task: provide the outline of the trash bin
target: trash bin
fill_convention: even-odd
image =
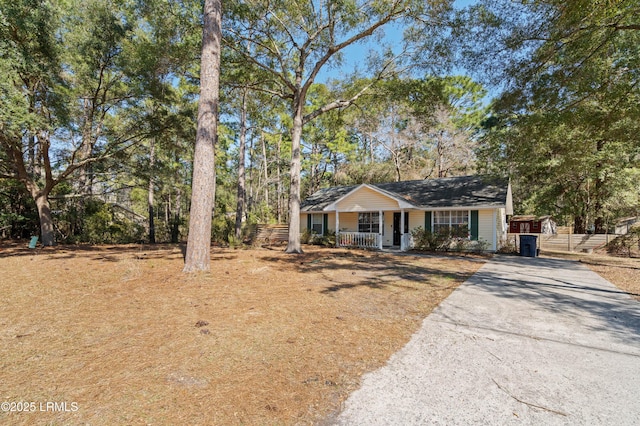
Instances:
[[[528,257],[536,257],[537,253],[537,236],[533,235],[520,235],[520,255]]]

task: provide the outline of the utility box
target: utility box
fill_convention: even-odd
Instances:
[[[527,257],[537,257],[537,235],[520,235],[520,255]]]

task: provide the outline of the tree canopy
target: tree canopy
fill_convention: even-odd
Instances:
[[[487,173],[511,177],[517,213],[550,214],[579,231],[606,232],[619,217],[640,214],[639,170],[640,158],[640,26],[638,1],[588,2],[480,0],[458,11],[451,0],[387,0],[374,2],[355,0],[334,2],[235,0],[225,3],[221,22],[220,97],[208,123],[214,122],[215,157],[203,168],[214,173],[215,199],[210,230],[190,231],[223,243],[240,243],[254,223],[290,223],[289,253],[300,253],[300,200],[327,186]],[[204,3],[198,2],[101,0],[53,2],[37,0],[0,1],[0,189],[0,235],[17,238],[39,233],[44,243],[83,242],[183,241],[194,218],[188,211],[197,195],[195,143],[198,136],[198,107],[202,105]],[[348,55],[359,49],[357,59]]]
[[[637,128],[640,111],[639,4],[634,1],[599,2],[577,1],[573,2],[539,1],[518,3],[492,0],[480,2],[464,11],[458,19],[466,25],[458,33],[462,56],[468,65],[477,67],[488,83],[498,84],[504,89],[493,105],[494,117],[487,125],[481,151],[483,170],[511,176],[521,212],[556,215],[574,224],[576,232],[586,231],[605,232],[620,216],[638,213],[639,196],[636,182],[640,160],[640,141]]]

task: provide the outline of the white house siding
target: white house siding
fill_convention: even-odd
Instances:
[[[328,212],[328,227],[329,231],[335,231],[335,213],[331,212]]]
[[[307,230],[308,221],[307,216],[313,214],[319,214],[321,215],[328,214],[328,230],[332,232],[335,228],[335,212],[330,212],[324,213],[323,211],[318,213],[306,213],[301,214],[300,227],[300,232],[303,233]]]
[[[394,212],[384,212],[384,222],[383,245],[388,246],[392,245],[393,241],[393,216]]]
[[[375,212],[383,209],[384,226],[383,245],[388,246],[393,245],[393,214],[400,211],[397,205],[390,205],[398,203],[364,187],[360,192],[344,200],[345,204],[339,208],[362,208],[360,211]],[[496,223],[494,229],[493,222],[493,209],[483,209],[478,211],[478,234],[479,238],[489,243],[489,250],[493,241],[493,233],[495,228],[497,248],[499,248],[502,235],[506,233],[506,223],[505,208],[497,209],[495,217]],[[339,227],[343,232],[358,232],[358,210],[354,211],[339,211]],[[418,227],[424,227],[425,211],[421,210],[405,210],[409,215],[409,232]],[[323,212],[317,214],[328,214],[328,229],[334,232],[336,223],[336,212]],[[300,231],[304,232],[307,227],[307,218],[305,213],[301,215]],[[364,208],[367,202],[372,202],[373,207]],[[375,201],[367,201],[365,198],[370,196]],[[361,195],[365,195],[364,199]]]
[[[506,213],[506,208],[499,208],[496,217],[497,225],[496,223],[497,233],[497,250],[501,247],[506,240],[507,236],[508,228]]]
[[[362,187],[357,191],[347,196],[337,204],[338,210],[341,212],[373,212],[381,210],[398,210],[398,202],[378,192],[366,187]],[[342,223],[342,213],[340,218]]]
[[[384,226],[383,245],[388,246],[393,245],[393,221],[394,213],[400,213],[400,210],[395,210],[393,211],[388,211],[384,212]],[[424,228],[424,222],[425,212],[420,210],[405,210],[405,213],[409,213],[409,222],[408,226],[409,234],[414,229],[420,226]]]
[[[425,216],[425,212],[423,211],[419,211],[415,210],[417,211],[410,211],[409,214],[409,232],[418,227],[424,227]]]
[[[493,235],[494,226],[493,225],[493,209],[489,209],[485,210],[478,210],[478,234],[479,240],[483,240],[490,244],[492,244],[494,238]]]
[[[482,209],[478,211],[478,238],[483,240],[490,244],[490,249],[493,242],[494,229],[493,224],[493,209]],[[410,230],[420,226],[424,227],[424,217],[425,213],[424,210],[419,212],[414,212],[410,213],[409,224],[410,222]],[[504,220],[504,209],[499,209],[496,213],[496,225],[495,230],[500,235],[505,225],[500,222]],[[432,212],[432,221],[433,219],[433,210]],[[499,242],[499,238],[495,241]]]
[[[340,212],[339,215],[339,224],[340,230],[350,232],[358,232],[358,213]],[[335,227],[335,214],[334,216],[333,223],[331,226]]]
[[[478,237],[490,244],[489,250],[493,241],[493,235],[494,229],[493,224],[493,209],[483,209],[478,211]],[[394,212],[400,212],[397,210],[384,212],[384,230],[383,245],[392,245],[393,241],[393,216]],[[409,233],[416,228],[425,226],[425,211],[421,210],[406,210],[409,214]],[[496,224],[495,229],[498,247],[501,241],[501,237],[506,231],[506,224],[505,209],[501,208],[496,210]],[[351,231],[357,231],[357,214],[352,214],[352,220],[347,221],[346,218],[349,213],[340,213],[340,229],[348,228]]]

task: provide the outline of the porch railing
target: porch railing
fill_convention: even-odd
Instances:
[[[406,233],[408,234],[403,234],[401,240],[401,249],[402,251],[406,251],[411,250],[414,246],[414,242],[412,234]]]
[[[381,249],[381,236],[377,233],[346,232],[339,232],[337,239],[337,245],[340,247],[355,247],[362,248]]]

